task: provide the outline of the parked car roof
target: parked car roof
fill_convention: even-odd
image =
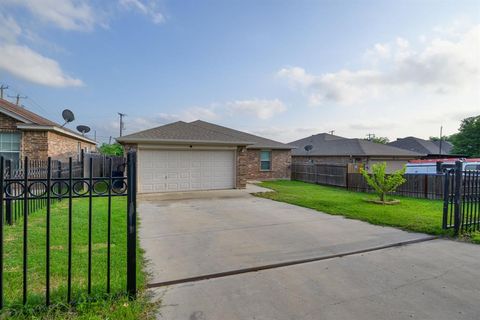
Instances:
[[[351,139],[324,133],[314,135],[288,143],[297,147],[296,149],[292,150],[292,155],[295,156],[405,156],[421,156],[426,155],[421,153],[406,150],[387,145],[376,143],[362,139]],[[308,152],[304,147],[308,145],[312,146]]]

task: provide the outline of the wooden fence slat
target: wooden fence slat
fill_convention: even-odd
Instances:
[[[349,173],[346,165],[315,164],[301,163],[294,163],[292,166],[292,180],[297,180],[306,182],[347,188],[348,190],[360,192],[367,192],[371,193],[375,191],[368,185],[363,176],[359,173]],[[404,196],[417,198],[436,199],[443,199],[444,185],[444,175],[435,175],[409,174],[405,176],[406,182],[398,188],[394,195]]]

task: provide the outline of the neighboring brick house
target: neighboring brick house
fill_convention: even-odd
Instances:
[[[48,158],[63,160],[71,156],[77,156],[82,149],[87,152],[96,150],[96,145],[95,141],[91,140],[38,115],[22,107],[20,107],[3,99],[0,99],[0,155],[7,159],[17,161],[27,156],[32,160],[44,160]]]
[[[426,155],[422,153],[406,150],[387,145],[376,143],[362,139],[351,139],[324,133],[320,134],[314,135],[289,143],[289,144],[296,147],[292,153],[292,158],[294,163],[309,163],[324,164],[347,165],[349,172],[358,172],[362,168],[370,169],[373,164],[384,162],[387,164],[387,172],[391,172],[402,168],[409,160],[418,159]]]
[[[138,154],[138,184],[140,193],[238,188],[245,188],[247,180],[290,179],[291,153],[292,146],[243,132],[206,122],[198,120],[193,122],[187,123],[180,121],[118,138],[118,142],[124,145],[127,150],[136,149]]]

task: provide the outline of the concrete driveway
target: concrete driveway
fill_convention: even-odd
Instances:
[[[152,290],[162,302],[159,319],[404,319],[480,319],[480,247],[444,240],[429,240],[427,235],[405,232],[391,228],[375,226],[362,222],[324,214],[308,209],[251,196],[246,191],[230,190],[224,191],[177,194],[167,194],[141,199],[139,205],[141,246],[146,250],[152,286],[162,286]],[[404,243],[411,243],[400,247],[392,247]],[[164,286],[165,282],[176,284]]]

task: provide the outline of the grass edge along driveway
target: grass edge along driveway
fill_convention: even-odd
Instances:
[[[443,201],[394,196],[402,202],[397,205],[380,205],[367,202],[363,199],[375,198],[374,194],[349,191],[341,188],[311,184],[298,181],[278,180],[261,182],[260,186],[274,190],[274,192],[259,193],[255,194],[257,196],[313,209],[333,215],[341,215],[347,218],[356,219],[378,225],[394,227],[409,231],[445,236],[451,236],[453,232],[442,229]]]

